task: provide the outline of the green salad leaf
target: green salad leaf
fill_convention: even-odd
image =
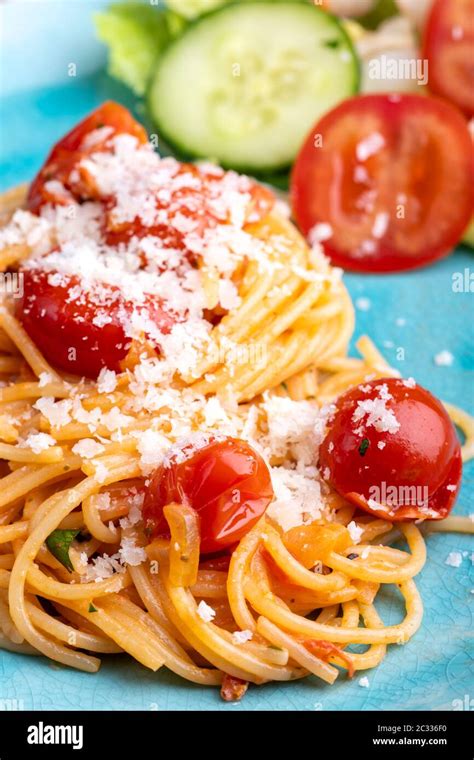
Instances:
[[[364,16],[356,19],[361,24],[368,29],[376,29],[382,22],[395,15],[398,15],[398,9],[395,0],[378,0],[372,11],[371,11]]]
[[[164,11],[155,6],[139,2],[114,3],[107,9],[94,15],[96,30],[99,39],[108,46],[108,73],[129,87],[138,95],[144,95],[148,81],[160,54],[171,38],[182,31],[184,23],[176,14]]]
[[[71,572],[74,570],[69,555],[69,550],[72,542],[80,532],[80,530],[63,530],[57,529],[50,534],[46,540],[46,544],[49,550],[58,561]]]

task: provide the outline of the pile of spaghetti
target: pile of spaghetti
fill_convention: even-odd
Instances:
[[[97,672],[101,654],[126,652],[154,672],[163,666],[197,684],[220,685],[224,699],[240,698],[249,682],[287,681],[313,674],[331,684],[343,668],[351,675],[381,663],[388,644],[407,642],[422,622],[422,604],[413,579],[425,563],[425,544],[418,525],[364,512],[334,489],[329,472],[320,474],[318,454],[340,395],[358,385],[398,377],[366,337],[359,342],[361,360],[345,356],[353,327],[353,310],[339,273],[303,241],[271,194],[244,177],[209,166],[193,167],[157,157],[138,124],[118,106],[106,104],[56,147],[32,186],[3,196],[0,262],[5,282],[21,284],[20,298],[5,292],[0,311],[0,646],[15,652],[39,654],[84,671]],[[210,447],[230,441],[251,448],[269,476],[264,507],[254,515],[238,488],[229,500],[236,506],[235,525],[226,539],[203,535],[204,516],[179,490],[161,506],[160,520],[150,520],[163,474]],[[406,600],[406,618],[396,626],[385,626],[373,603],[382,584],[394,584]],[[473,453],[473,421],[460,411],[449,410],[465,434],[464,459]],[[449,518],[433,525],[456,530],[472,529],[472,521]],[[409,551],[389,547],[396,538],[405,538]],[[352,644],[368,645],[363,654],[346,650]]]

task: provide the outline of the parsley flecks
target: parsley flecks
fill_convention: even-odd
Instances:
[[[365,438],[364,438],[361,443],[358,450],[360,455],[363,456],[366,454],[367,450],[369,447],[370,443],[369,439]]]
[[[89,605],[88,611],[89,613],[93,613],[98,611],[91,602]]]
[[[69,550],[72,542],[80,532],[80,530],[62,530],[58,529],[51,533],[46,540],[46,544],[51,554],[70,572],[74,571],[69,555]]]

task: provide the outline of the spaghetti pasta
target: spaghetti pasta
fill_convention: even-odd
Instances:
[[[38,654],[91,673],[101,665],[97,656],[126,652],[152,671],[164,667],[200,685],[218,686],[225,675],[257,684],[301,678],[310,673],[332,684],[342,668],[350,673],[379,665],[389,644],[407,642],[422,622],[422,605],[414,580],[427,558],[422,533],[414,523],[400,524],[409,551],[386,547],[385,540],[394,534],[393,521],[362,513],[321,478],[314,465],[314,453],[325,429],[333,401],[349,388],[373,380],[398,377],[368,338],[359,340],[360,360],[345,356],[354,325],[353,307],[339,275],[316,250],[310,250],[285,216],[274,210],[240,228],[246,245],[256,241],[254,252],[234,255],[231,279],[234,305],[226,309],[219,300],[224,273],[209,260],[192,271],[201,275],[205,309],[215,311],[204,340],[190,364],[173,366],[172,376],[163,371],[163,360],[146,338],[132,346],[118,372],[104,368],[94,380],[52,366],[17,316],[12,298],[4,297],[0,311],[0,523],[0,646],[19,653]],[[170,535],[151,540],[142,516],[143,494],[160,463],[202,436],[231,436],[249,442],[261,452],[279,489],[267,512],[239,539],[228,562],[202,556],[203,527],[196,511],[185,503],[169,502],[163,509]],[[67,247],[65,219],[58,210],[34,244],[27,240],[36,218],[24,210],[26,187],[2,196],[2,218],[5,223],[0,261],[4,273],[53,255],[58,245]],[[332,535],[345,536],[345,544],[317,542],[309,565],[293,548],[287,537],[293,527],[339,525]],[[400,624],[386,627],[373,605],[380,586],[398,586],[406,604],[406,616]],[[473,422],[467,414],[448,406],[452,419],[465,432],[464,458],[473,454]],[[430,530],[472,530],[472,522],[452,517],[430,525]],[[369,646],[362,654],[346,650],[352,643]]]

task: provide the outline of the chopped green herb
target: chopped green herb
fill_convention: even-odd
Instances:
[[[273,645],[269,645],[268,648],[274,650],[279,651],[283,651],[283,649],[281,647]]]
[[[98,611],[91,602],[89,605],[88,611],[89,613],[93,613]]]
[[[369,439],[365,438],[364,438],[361,443],[358,450],[360,455],[363,456],[365,455],[367,450],[369,447],[370,443]]]
[[[51,554],[70,572],[74,571],[69,555],[69,550],[72,542],[80,532],[79,530],[61,530],[57,529],[51,533],[46,540],[46,544]]]

